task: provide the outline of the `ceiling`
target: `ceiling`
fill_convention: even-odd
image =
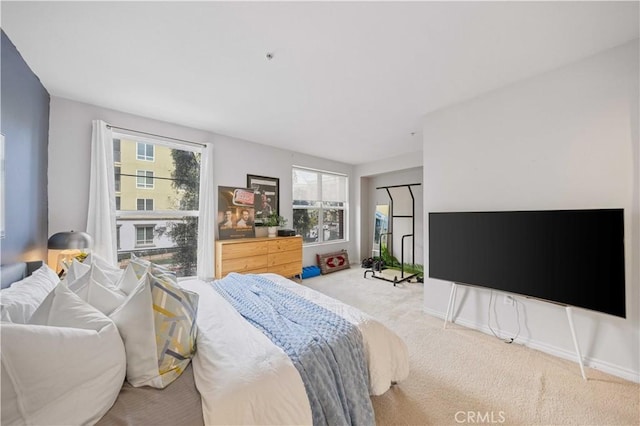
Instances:
[[[421,122],[425,114],[566,64],[639,37],[639,2],[154,2],[1,2],[1,21],[3,29],[52,96],[65,98],[357,165],[422,150]]]

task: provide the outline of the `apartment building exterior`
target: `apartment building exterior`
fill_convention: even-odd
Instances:
[[[120,262],[128,260],[132,253],[140,257],[152,258],[156,261],[169,257],[176,245],[167,234],[171,221],[182,217],[178,212],[181,193],[172,186],[174,166],[171,147],[122,139],[114,139],[115,202],[116,206],[116,219],[118,258]]]

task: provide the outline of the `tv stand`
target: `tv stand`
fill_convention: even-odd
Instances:
[[[455,304],[455,300],[457,289],[457,285],[456,283],[452,283],[451,291],[448,305],[444,321],[443,329],[446,329],[447,322],[449,322],[450,316],[451,315],[452,315],[453,308]],[[452,324],[453,323],[453,319],[451,319]]]
[[[583,379],[587,380],[583,364],[583,361],[576,334],[573,322],[572,315],[572,310],[570,306],[565,306],[565,309],[567,316],[568,321],[570,328],[573,341],[577,356],[578,361]]]
[[[579,365],[583,380],[587,380],[584,368],[583,361],[574,326],[571,306],[565,305],[560,305],[565,307],[568,322],[572,337],[573,342],[577,357],[577,361]],[[457,283],[453,282],[452,283],[448,306],[445,315],[443,327],[445,330],[448,322],[454,322],[452,317],[455,303],[457,288]]]

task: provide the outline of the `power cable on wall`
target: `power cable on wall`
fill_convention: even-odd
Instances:
[[[488,326],[494,336],[499,339],[509,344],[514,342],[518,337],[520,333],[521,329],[519,313],[518,301],[514,298],[512,298],[514,305],[513,305],[516,311],[516,318],[518,326],[517,332],[515,336],[511,338],[504,338],[499,336],[491,326],[491,310],[492,302],[495,306],[493,291],[490,291],[490,298],[488,310]]]

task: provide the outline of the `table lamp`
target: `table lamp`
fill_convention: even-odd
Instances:
[[[84,250],[91,248],[92,243],[92,239],[90,235],[84,232],[67,231],[54,234],[48,239],[48,265],[60,275],[65,271],[65,262],[68,264],[75,257],[83,253]]]

